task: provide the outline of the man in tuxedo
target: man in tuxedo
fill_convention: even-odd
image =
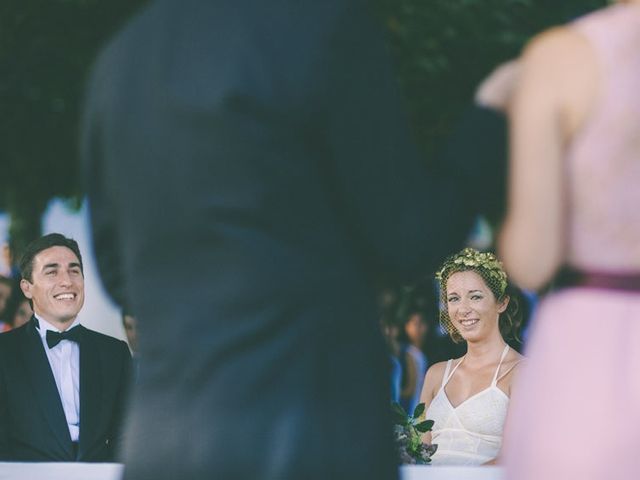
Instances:
[[[374,285],[383,277],[407,281],[432,270],[448,254],[461,246],[476,211],[491,193],[493,170],[478,159],[473,169],[452,167],[437,174],[430,173],[413,145],[382,40],[359,0],[167,0],[154,2],[122,30],[102,53],[92,76],[84,122],[84,153],[96,255],[105,286],[118,303],[130,305],[139,320],[140,367],[125,445],[125,478],[139,480],[233,478],[272,479],[393,479],[397,469],[391,440],[387,355],[378,327]]]
[[[130,355],[126,343],[88,329],[79,324],[77,316],[84,303],[84,283],[82,259],[77,243],[59,234],[48,234],[28,244],[20,263],[22,276],[20,287],[32,304],[34,315],[28,324],[0,336],[0,459],[6,461],[56,461],[111,462],[118,445],[130,373]]]

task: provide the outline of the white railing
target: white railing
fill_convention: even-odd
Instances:
[[[123,467],[121,464],[109,463],[68,463],[64,462],[54,463],[36,463],[0,462],[0,480],[120,480],[122,475]]]
[[[101,464],[91,463],[0,463],[0,480],[121,480],[123,469],[122,464],[106,463]],[[400,468],[400,480],[504,480],[503,468],[494,466],[476,467],[405,466]]]
[[[403,480],[504,480],[504,472],[502,467],[494,466],[465,467],[457,466],[404,466],[400,468],[400,479]]]

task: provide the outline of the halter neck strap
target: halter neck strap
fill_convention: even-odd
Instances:
[[[444,388],[448,380],[448,378],[451,366],[452,360],[450,359],[448,360],[447,361],[445,371],[443,376],[441,384],[441,388]]]
[[[510,347],[506,344],[503,350],[498,366],[494,375],[493,378],[491,385],[494,386],[497,384],[498,375],[502,364],[507,354]]]
[[[443,380],[441,388],[445,389],[444,388],[447,384],[457,369],[467,356],[465,354],[449,373],[450,367],[453,361],[452,359],[448,360],[447,365],[444,376],[443,375]]]
[[[446,366],[441,387],[443,390],[459,366],[462,364],[466,357],[465,354],[460,360],[454,367],[455,368],[451,369],[452,359],[448,360]],[[495,386],[497,383],[498,375],[503,362],[508,352],[510,347],[506,344],[501,355],[498,366],[494,374],[491,386]]]

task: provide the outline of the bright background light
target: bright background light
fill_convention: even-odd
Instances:
[[[120,339],[125,339],[124,331],[121,322],[120,312],[118,308],[110,299],[106,293],[99,278],[91,243],[87,204],[84,200],[81,210],[77,211],[70,209],[63,201],[56,199],[50,202],[42,220],[42,228],[43,234],[57,232],[74,239],[78,242],[83,259],[85,282],[85,301],[84,306],[79,315],[81,323],[89,328]],[[4,244],[8,239],[9,220],[6,214],[0,214],[0,243]],[[4,263],[0,263],[0,272],[4,273],[8,270]]]

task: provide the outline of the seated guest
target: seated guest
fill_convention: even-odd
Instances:
[[[504,341],[518,328],[517,303],[512,301],[507,291],[507,277],[500,263],[493,254],[466,248],[446,260],[436,276],[440,284],[441,304],[441,322],[454,341],[465,341],[468,351],[461,358],[435,364],[427,371],[421,398],[427,407],[426,418],[434,421],[433,431],[425,434],[424,442],[437,444],[438,448],[432,459],[433,465],[477,465],[494,462],[500,451],[504,424],[517,366],[524,358]]]
[[[428,365],[427,358],[423,352],[424,344],[429,327],[423,312],[416,308],[411,311],[405,321],[401,333],[403,361],[402,363],[405,367],[403,374],[403,383],[401,393],[401,404],[407,412],[413,412],[416,406],[419,402],[424,380]]]
[[[132,357],[132,378],[135,384],[137,380],[139,372],[139,366],[140,358],[138,348],[137,334],[138,328],[137,318],[129,311],[125,307],[122,311],[122,323],[130,350]]]
[[[4,276],[0,275],[0,332],[7,331],[11,328],[9,319],[6,316],[7,312],[6,311],[8,304],[8,302],[12,294],[13,285],[11,279]]]
[[[31,301],[25,297],[21,289],[17,288],[12,292],[12,296],[7,307],[5,317],[9,327],[7,331],[11,329],[20,327],[29,322],[29,321],[33,315],[33,311],[31,305]]]
[[[400,329],[398,325],[392,307],[384,309],[380,320],[380,324],[384,339],[388,349],[389,357],[389,366],[390,384],[391,402],[399,403],[401,399],[400,397],[403,371],[400,357],[402,354],[401,346],[398,339],[400,333]]]
[[[0,336],[0,461],[53,461],[112,462],[118,445],[126,394],[129,381],[131,357],[126,343],[88,329],[79,324],[77,316],[84,303],[84,281],[82,259],[77,243],[59,234],[50,234],[36,240],[27,246],[20,262],[22,291],[32,304],[34,315],[28,323]]]
[[[138,352],[137,345],[137,321],[136,317],[126,310],[122,310],[122,324],[125,331],[126,336],[129,347],[134,358],[137,357]]]

